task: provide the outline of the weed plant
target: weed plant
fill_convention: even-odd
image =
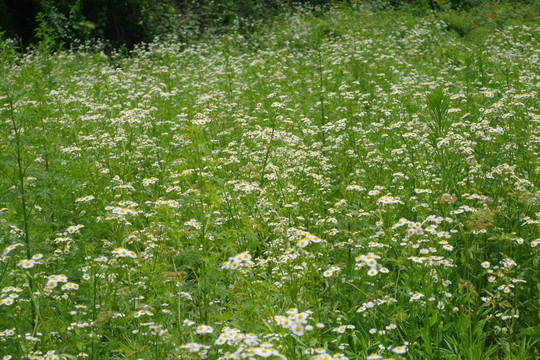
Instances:
[[[103,53],[98,45],[57,52],[45,27],[41,29],[42,45],[22,54],[10,40],[1,40],[0,85],[0,359],[243,359],[247,358],[328,359],[538,359],[539,316],[540,168],[540,110],[538,106],[538,14],[512,18],[509,22],[482,24],[459,34],[439,15],[412,16],[406,13],[374,12],[360,7],[355,10],[335,8],[324,14],[298,11],[249,38],[233,33],[192,44],[162,41],[139,46],[127,56]]]

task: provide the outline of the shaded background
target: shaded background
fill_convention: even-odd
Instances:
[[[16,39],[24,47],[36,42],[37,14],[42,13],[42,18],[56,40],[68,46],[76,42],[94,39],[101,39],[114,48],[123,46],[129,48],[140,42],[150,42],[156,35],[171,34],[182,40],[199,35],[206,31],[221,32],[233,29],[237,31],[249,33],[256,22],[260,20],[268,20],[275,16],[284,8],[298,3],[311,6],[323,6],[333,3],[342,3],[346,6],[356,6],[363,3],[368,3],[375,9],[385,9],[406,6],[427,10],[441,7],[464,8],[479,5],[483,0],[301,0],[0,0],[0,32],[4,32],[4,36]]]

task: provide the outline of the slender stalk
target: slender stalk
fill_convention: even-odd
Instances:
[[[19,177],[14,185],[19,189],[23,216],[23,229],[25,245],[27,257],[29,260],[31,257],[30,239],[29,220],[29,215],[27,207],[26,191],[24,177],[26,170],[23,165],[21,142],[21,128],[17,126],[14,116],[15,112],[12,98],[8,95],[11,116],[10,117],[12,129],[15,135],[16,145],[16,151],[17,173]]]
[[[321,124],[322,142],[324,148],[326,138],[325,132],[323,128],[324,127],[326,123],[325,119],[326,115],[325,116],[324,97],[323,75],[322,52],[320,46],[319,46],[318,50],[319,58],[318,56],[319,64],[319,81],[320,91],[319,98],[320,102],[321,118]]]
[[[275,132],[276,121],[277,115],[274,115],[272,123],[271,134],[270,139],[265,156],[262,169],[261,170],[261,176],[260,181],[261,187],[263,186],[264,182],[264,176],[266,167],[268,163],[268,160],[269,156],[272,146],[272,144]]]
[[[23,214],[24,228],[24,238],[26,246],[26,250],[27,258],[30,259],[31,255],[29,221],[26,201],[26,197],[24,177],[24,172],[22,166],[21,144],[20,143],[19,134],[17,131],[17,150],[17,161],[19,176],[20,181],[19,186],[21,201],[21,205]]]

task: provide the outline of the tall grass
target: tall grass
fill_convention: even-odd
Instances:
[[[415,17],[403,12],[375,13],[360,7],[355,10],[335,8],[324,14],[300,10],[249,38],[234,33],[193,44],[161,41],[139,46],[127,56],[87,46],[55,53],[44,28],[42,46],[22,54],[10,42],[2,39],[0,114],[0,288],[0,353],[3,359],[200,359],[282,358],[302,359],[538,359],[538,245],[540,234],[538,67],[538,26],[530,12],[498,23],[480,23],[463,35],[447,25],[461,13]],[[491,9],[497,16],[509,9]]]

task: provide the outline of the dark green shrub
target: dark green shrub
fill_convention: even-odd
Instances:
[[[40,40],[35,37],[36,17],[39,12],[43,14],[43,20],[56,38],[67,45],[80,41],[92,39],[103,39],[116,48],[123,46],[131,49],[136,43],[152,41],[154,37],[165,34],[175,36],[183,41],[200,36],[203,32],[220,33],[232,30],[247,34],[252,33],[257,23],[274,18],[285,9],[299,4],[303,5],[323,7],[327,5],[341,3],[345,6],[352,6],[369,4],[373,10],[389,10],[403,8],[415,15],[421,15],[430,11],[463,10],[470,10],[481,4],[499,4],[499,1],[467,0],[273,0],[95,0],[19,0],[15,2],[0,0],[0,31],[4,31],[8,37],[19,37],[24,46]],[[464,19],[457,16],[447,18],[448,29],[465,37],[471,30],[471,25]],[[534,0],[521,0],[520,2],[531,2]]]

